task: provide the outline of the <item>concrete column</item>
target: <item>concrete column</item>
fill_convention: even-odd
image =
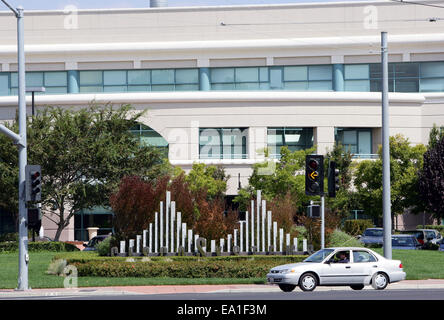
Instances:
[[[345,90],[344,79],[344,65],[342,64],[333,64],[333,90],[336,91],[343,91]]]
[[[78,93],[80,92],[79,75],[79,71],[75,70],[68,70],[68,93]]]
[[[314,130],[314,144],[317,145],[317,153],[325,155],[327,152],[332,150],[334,146],[335,142],[335,140],[334,127],[315,127]]]
[[[202,91],[209,91],[211,90],[210,77],[210,69],[206,67],[202,68],[199,68],[199,90]]]

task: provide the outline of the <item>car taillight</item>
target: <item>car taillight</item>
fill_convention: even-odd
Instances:
[[[400,263],[399,268],[401,268],[402,270],[403,266],[402,263]]]

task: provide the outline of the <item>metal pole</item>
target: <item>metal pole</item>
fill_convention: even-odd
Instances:
[[[35,93],[36,92],[32,91],[32,116],[36,115],[35,114],[35,109],[34,105],[35,105],[34,101],[34,97]]]
[[[24,37],[23,8],[18,6],[17,11],[17,28],[18,50],[18,109],[19,113],[18,117],[19,121],[19,134],[21,138],[22,144],[19,144],[19,230],[19,269],[18,286],[17,290],[29,290],[28,281],[28,264],[29,260],[28,249],[28,241],[27,214],[25,192],[25,183],[26,179],[25,174],[25,168],[27,164],[27,144],[26,121],[25,71]]]
[[[325,212],[324,199],[324,195],[321,195],[321,249],[324,249],[325,247]]]
[[[392,259],[391,226],[391,207],[390,184],[390,161],[389,138],[389,116],[388,93],[388,59],[387,36],[387,32],[381,32],[381,51],[382,73],[382,150],[383,198],[383,253],[385,258]]]

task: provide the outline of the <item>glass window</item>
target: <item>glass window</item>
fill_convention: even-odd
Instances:
[[[371,254],[369,252],[362,250],[358,250],[360,251],[353,251],[353,262],[356,263],[375,262],[377,261],[375,257]]]
[[[419,92],[419,79],[396,79],[395,82],[395,91],[398,92]]]
[[[308,69],[308,78],[310,81],[315,80],[331,80],[332,78],[332,66],[330,65],[322,65],[318,66],[309,66]]]
[[[198,69],[177,69],[176,72],[176,84],[190,84],[199,83],[199,76]]]
[[[248,128],[201,128],[199,138],[199,147],[200,151],[199,156],[202,159],[243,159],[247,158],[247,142]]]
[[[128,92],[144,92],[151,91],[151,87],[150,86],[136,85],[129,85],[128,88]]]
[[[370,91],[370,81],[368,80],[345,80],[344,84],[345,86],[344,90],[347,91],[353,91],[366,92]]]
[[[371,131],[358,131],[358,136],[359,146],[358,153],[361,154],[371,154]]]
[[[425,63],[421,63],[420,72],[421,79],[422,78],[439,77],[443,77],[444,75],[444,62],[423,62]]]
[[[339,142],[350,152],[355,155],[364,155],[369,157],[372,152],[372,130],[367,128],[336,128],[336,142]]]
[[[128,85],[146,85],[151,83],[151,75],[150,70],[129,70],[128,73]]]
[[[211,86],[212,90],[234,90],[235,88],[234,82],[229,84],[212,84]]]
[[[270,68],[270,88],[273,89],[281,89],[283,88],[282,77],[282,68]]]
[[[104,86],[103,88],[103,92],[126,92],[127,90],[127,86]]]
[[[216,69],[211,69],[211,82],[214,83],[227,83],[234,82],[234,68],[214,68]]]
[[[260,88],[260,84],[258,83],[236,83],[236,86],[235,86],[237,90],[259,90]]]
[[[309,87],[309,82],[307,81],[303,82],[286,82],[284,83],[284,87],[286,90],[303,91],[307,91]]]
[[[66,86],[64,87],[45,87],[45,93],[48,94],[66,94],[67,92],[67,88]]]
[[[17,88],[18,86],[18,74],[16,73],[11,73],[10,76],[11,88]]]
[[[152,91],[173,91],[175,90],[175,86],[173,84],[171,85],[152,85],[151,88]]]
[[[282,147],[285,146],[292,152],[307,149],[313,147],[313,128],[306,128],[284,127],[271,127],[267,129],[267,146],[269,150],[271,158],[280,158],[280,152]]]
[[[419,74],[419,64],[417,63],[398,63],[394,65],[395,74],[395,78],[406,77],[411,77],[418,78]]]
[[[62,87],[67,86],[67,72],[45,72],[44,77],[44,86],[47,87]]]
[[[80,86],[80,93],[88,93],[103,92],[103,86]]]
[[[262,67],[260,68],[259,69],[260,77],[260,81],[263,82],[267,82],[269,81],[268,68],[266,67]]]
[[[178,85],[176,83],[175,90],[178,91],[198,91],[199,89],[199,85],[188,84]]]
[[[332,82],[330,81],[309,81],[308,84],[308,90],[311,91],[328,91],[332,90]]]
[[[235,82],[259,82],[259,75],[258,68],[236,68],[235,71]]]
[[[345,65],[344,68],[344,76],[346,80],[359,79],[368,79],[369,77],[369,65],[367,64],[359,64],[355,65]]]
[[[421,92],[443,92],[444,90],[444,78],[436,78],[432,79],[422,79],[420,80],[420,84]]]
[[[103,72],[101,71],[80,71],[80,86],[93,85],[102,85],[103,83],[103,78],[102,80]]]
[[[31,73],[26,73],[26,87],[43,87],[44,85],[43,72],[29,72]]]
[[[307,66],[290,66],[288,67],[284,67],[284,81],[304,81],[308,80],[308,70]]]
[[[175,79],[174,73],[174,69],[165,69],[163,70],[152,70],[152,84],[174,84]]]
[[[103,79],[104,85],[114,85],[112,86],[119,85],[125,85],[127,84],[126,71],[104,71],[103,75]]]
[[[9,75],[5,73],[6,74],[0,74],[0,95],[8,95],[9,93]]]

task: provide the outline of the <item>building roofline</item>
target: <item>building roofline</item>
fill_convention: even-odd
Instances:
[[[361,6],[376,5],[407,5],[407,3],[398,3],[386,0],[363,0],[359,1],[339,1],[317,2],[292,3],[274,4],[263,4],[231,5],[209,6],[194,6],[172,7],[159,7],[153,8],[149,7],[143,8],[108,8],[86,9],[78,9],[78,14],[99,13],[120,13],[143,12],[153,12],[196,11],[208,11],[229,10],[270,9],[295,8],[312,7],[314,8],[319,7]],[[68,14],[64,9],[46,10],[25,10],[25,15],[58,14]],[[441,0],[417,0],[414,2],[427,3],[441,3]],[[0,15],[11,15],[10,10],[0,10]]]

